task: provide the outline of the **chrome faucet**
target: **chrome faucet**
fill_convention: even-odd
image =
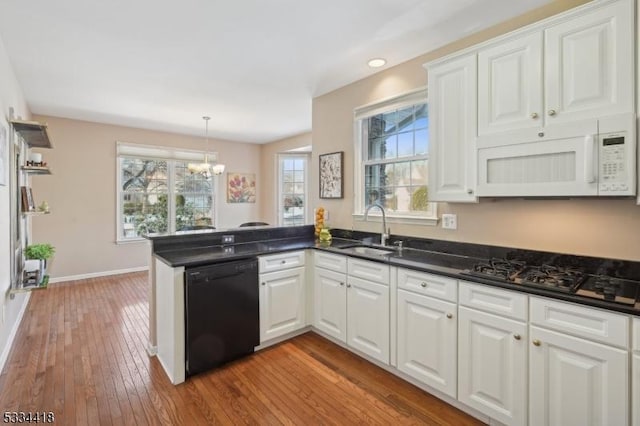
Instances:
[[[386,213],[384,208],[381,204],[376,202],[366,207],[364,215],[364,220],[366,221],[368,217],[369,210],[374,207],[378,207],[382,213],[382,226],[381,241],[381,245],[385,246],[386,242],[389,237],[390,230],[387,229],[386,222]]]

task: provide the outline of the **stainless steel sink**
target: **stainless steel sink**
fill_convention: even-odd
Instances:
[[[396,250],[390,249],[377,248],[365,246],[353,246],[351,247],[346,247],[341,249],[341,251],[349,253],[365,255],[370,256],[383,256],[391,254]]]

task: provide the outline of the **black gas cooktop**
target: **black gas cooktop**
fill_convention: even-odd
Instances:
[[[541,288],[549,291],[572,294],[631,306],[635,305],[639,296],[640,282],[607,276],[586,274],[582,269],[575,267],[543,264],[539,265],[528,265],[525,261],[501,259],[494,258],[474,265],[472,269],[463,272],[463,274],[497,281],[513,283],[526,287]]]

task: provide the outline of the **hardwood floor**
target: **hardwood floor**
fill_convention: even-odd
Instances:
[[[158,424],[192,425],[201,424],[382,424],[472,425],[480,422],[314,333],[308,333],[213,371],[193,377],[178,386],[171,385],[156,358],[146,354],[148,305],[146,299],[147,273],[135,273],[54,285],[48,289],[33,293],[8,361],[0,377],[0,407],[2,411],[32,412],[53,411],[57,424],[81,425]]]

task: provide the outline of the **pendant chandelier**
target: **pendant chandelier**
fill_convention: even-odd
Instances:
[[[208,122],[211,118],[207,116],[202,116],[203,120],[205,120],[205,133],[206,145],[204,155],[204,163],[189,163],[187,169],[192,174],[200,174],[209,179],[213,175],[221,175],[224,171],[226,165],[215,162],[213,164],[209,163],[208,138]]]

